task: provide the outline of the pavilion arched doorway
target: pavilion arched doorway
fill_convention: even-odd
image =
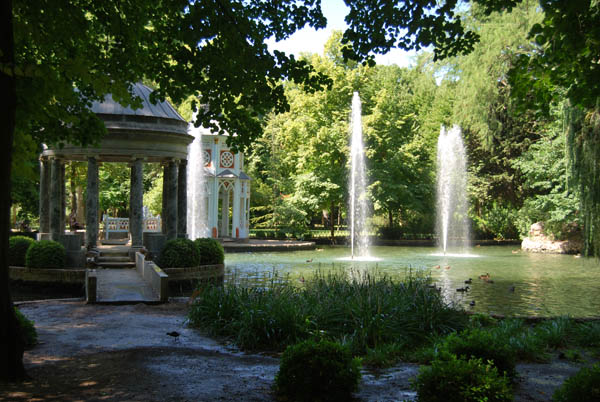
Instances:
[[[219,185],[218,210],[218,219],[219,237],[233,237],[233,218],[234,196],[234,185],[233,181],[227,180],[222,180]]]

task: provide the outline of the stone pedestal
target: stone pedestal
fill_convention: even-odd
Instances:
[[[59,242],[65,247],[66,255],[65,267],[70,268],[85,268],[86,260],[86,249],[81,246],[82,239],[80,234],[76,233],[64,233],[66,234],[53,235],[52,240]]]
[[[161,233],[151,232],[143,232],[143,244],[144,248],[148,251],[147,258],[148,259],[155,261],[158,257],[167,240],[167,236]]]

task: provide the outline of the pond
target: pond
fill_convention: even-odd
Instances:
[[[600,265],[596,259],[577,258],[571,255],[537,254],[523,252],[514,246],[486,246],[473,248],[468,255],[439,255],[437,249],[421,247],[372,247],[370,254],[380,261],[356,262],[342,260],[350,254],[347,247],[321,247],[316,250],[278,253],[243,253],[226,255],[226,280],[243,279],[259,286],[264,286],[275,271],[279,277],[287,277],[301,285],[301,278],[308,277],[320,268],[324,272],[331,269],[378,271],[401,279],[410,269],[431,276],[433,282],[438,286],[447,301],[457,303],[470,311],[519,316],[548,316],[569,315],[573,317],[600,316]],[[459,292],[455,289],[469,286],[469,292]],[[486,281],[478,277],[489,273],[490,280]],[[464,284],[470,277],[473,282],[468,285]]]

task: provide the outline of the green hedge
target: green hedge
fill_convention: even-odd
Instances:
[[[11,266],[25,266],[26,254],[28,249],[35,241],[29,237],[23,236],[14,236],[9,239],[9,243],[8,264]]]
[[[159,266],[162,268],[176,268],[195,267],[200,265],[200,253],[198,248],[192,240],[180,238],[167,241],[160,254],[158,261]]]
[[[275,378],[275,389],[278,395],[290,401],[344,401],[351,400],[351,393],[356,391],[361,377],[359,360],[353,358],[348,348],[334,342],[324,340],[318,341],[308,340],[298,344],[289,346],[282,355],[280,368]]]
[[[566,379],[562,386],[556,390],[553,396],[553,401],[560,402],[600,401],[600,364],[597,363],[591,367],[584,367],[576,374]]]
[[[499,336],[494,332],[481,329],[470,329],[464,331],[459,334],[450,334],[444,341],[442,349],[463,359],[478,358],[485,362],[491,362],[498,370],[500,374],[505,374],[512,379],[516,374],[516,353],[510,346],[505,338]]]
[[[224,264],[224,249],[222,245],[215,239],[211,238],[199,238],[193,241],[200,254],[200,265],[205,265]]]
[[[434,360],[431,365],[421,367],[418,377],[413,381],[413,385],[417,392],[417,401],[422,402],[478,402],[482,401],[493,402],[513,401],[513,394],[509,379],[504,375],[500,375],[496,367],[479,359],[460,359],[453,355],[446,355],[443,359]]]
[[[34,242],[28,249],[26,253],[26,259],[25,263],[28,268],[64,268],[65,265],[66,253],[65,249],[61,243],[49,240],[43,240],[38,242]]]
[[[14,309],[17,320],[21,329],[25,348],[31,348],[37,344],[37,332],[32,321],[27,318],[15,307]]]

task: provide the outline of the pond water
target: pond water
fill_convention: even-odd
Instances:
[[[447,301],[458,303],[470,311],[519,316],[548,316],[569,315],[573,317],[600,316],[600,265],[596,259],[576,258],[571,255],[559,255],[526,253],[513,246],[486,246],[473,248],[468,255],[440,255],[437,249],[420,247],[372,247],[369,252],[379,260],[355,262],[343,259],[349,255],[349,249],[344,247],[321,247],[316,250],[275,253],[243,253],[226,255],[226,280],[248,280],[259,287],[267,285],[274,272],[280,277],[286,277],[301,284],[301,278],[310,276],[319,268],[325,272],[330,269],[378,271],[401,279],[410,269],[431,276],[432,280],[441,290]],[[457,292],[456,289],[467,286],[464,281],[472,278],[469,292]],[[480,280],[479,276],[489,273],[490,281]]]

